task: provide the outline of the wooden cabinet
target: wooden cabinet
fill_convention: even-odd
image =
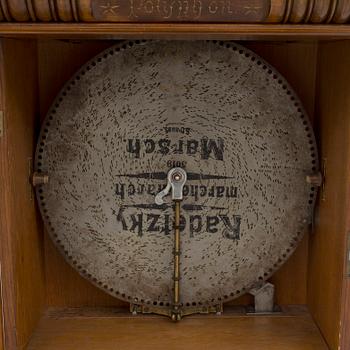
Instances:
[[[2,324],[2,341],[4,350],[25,349],[35,350],[112,349],[199,349],[203,348],[240,349],[317,349],[350,350],[350,294],[348,274],[348,239],[350,227],[349,203],[350,191],[350,28],[343,26],[294,27],[261,25],[157,24],[144,25],[106,24],[10,24],[0,25],[0,107],[1,114],[0,151],[0,241]],[[276,302],[282,306],[282,314],[260,316],[246,316],[241,306],[253,302],[249,296],[244,296],[225,307],[224,316],[191,316],[178,325],[158,316],[131,316],[128,312],[128,305],[103,293],[84,280],[66,263],[53,246],[43,226],[37,207],[30,181],[35,146],[41,122],[53,99],[66,80],[85,62],[99,52],[113,44],[113,40],[128,38],[192,38],[245,39],[242,43],[262,56],[282,73],[299,95],[313,123],[316,134],[325,181],[320,192],[315,213],[314,224],[292,257],[271,279],[276,287]]]

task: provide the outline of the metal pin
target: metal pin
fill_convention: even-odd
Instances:
[[[34,187],[40,185],[47,184],[49,182],[49,178],[48,174],[36,172],[35,171],[32,175],[32,184]]]
[[[306,182],[314,186],[320,187],[322,185],[323,181],[323,177],[321,173],[319,172],[309,175],[306,176]]]

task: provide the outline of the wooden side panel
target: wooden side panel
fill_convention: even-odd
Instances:
[[[40,41],[39,46],[40,108],[41,116],[44,116],[58,91],[70,76],[85,62],[96,54],[113,43],[107,42],[74,42],[52,41]],[[256,43],[247,45],[276,67],[290,82],[301,98],[311,118],[313,115],[315,78],[316,74],[317,44],[311,42],[307,43],[279,43]],[[80,277],[61,257],[51,242],[49,237],[45,234],[45,249],[47,292],[48,304],[52,306],[92,306],[125,305],[125,304],[105,294]],[[308,235],[304,239],[293,256],[272,279],[276,285],[277,297],[277,302],[283,304],[306,304],[306,296],[307,267],[308,251]],[[233,304],[250,303],[252,299],[246,296],[237,300]]]
[[[346,238],[349,227],[349,211],[348,206],[350,175],[349,174],[350,138],[350,42],[345,42],[321,43],[319,50],[319,72],[317,106],[318,122],[317,126],[320,152],[322,158],[326,159],[326,171],[324,199],[319,201],[319,212],[317,217],[315,233],[311,236],[308,293],[308,303],[311,312],[326,340],[332,350],[338,349],[341,323],[342,293],[344,278],[344,264],[346,253]],[[342,349],[349,349],[349,344]]]
[[[350,344],[350,278],[348,277],[346,278],[344,289],[344,293],[342,307],[342,312],[341,316],[342,318],[340,336],[340,349],[342,350],[346,350],[349,348]]]
[[[1,263],[0,266],[0,350],[4,350],[4,331],[3,314],[3,304],[1,288],[1,282],[2,284],[1,277]]]
[[[35,130],[37,110],[37,92],[36,45],[34,41],[8,40],[1,40],[1,108],[4,118],[3,122],[4,128],[3,135],[0,139],[0,253],[2,271],[4,316],[5,320],[5,350],[23,349],[27,343],[40,316],[43,308],[45,288],[44,281],[41,227],[29,181],[29,171],[35,143]]]
[[[4,280],[3,275],[3,270],[2,263],[3,265],[2,251],[0,246],[0,350],[4,350],[4,316],[3,289]],[[2,152],[3,144],[1,143],[1,139],[3,135],[2,127],[3,129],[3,109],[4,105],[3,96],[3,86],[1,78],[2,74],[0,74],[0,175],[2,178],[3,172],[3,167],[1,159],[3,153]],[[2,216],[0,211],[0,242],[2,242],[1,234],[3,222],[4,217]],[[0,57],[2,60],[1,50],[0,52]],[[0,182],[0,190],[2,188]],[[2,72],[1,68],[0,72]],[[1,67],[1,60],[0,65]]]
[[[287,80],[296,92],[304,106],[312,122],[314,118],[315,93],[318,44],[316,41],[302,42],[275,42],[248,42],[244,45],[263,57],[266,61],[274,66]]]

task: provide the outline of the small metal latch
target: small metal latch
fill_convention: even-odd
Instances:
[[[162,205],[164,202],[163,198],[169,193],[170,189],[172,189],[172,200],[182,200],[183,198],[183,188],[185,183],[187,179],[187,175],[184,169],[180,168],[172,168],[168,173],[167,179],[168,181],[167,186],[160,192],[156,195],[155,199],[155,203],[158,205]]]

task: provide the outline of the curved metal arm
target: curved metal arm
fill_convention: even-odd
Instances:
[[[183,187],[185,183],[187,180],[187,175],[185,170],[181,168],[177,167],[176,168],[172,168],[168,173],[167,179],[168,181],[167,186],[160,192],[156,195],[155,199],[155,203],[158,205],[162,205],[164,202],[163,198],[170,192],[170,189],[172,189],[172,200],[182,200],[183,198]]]

